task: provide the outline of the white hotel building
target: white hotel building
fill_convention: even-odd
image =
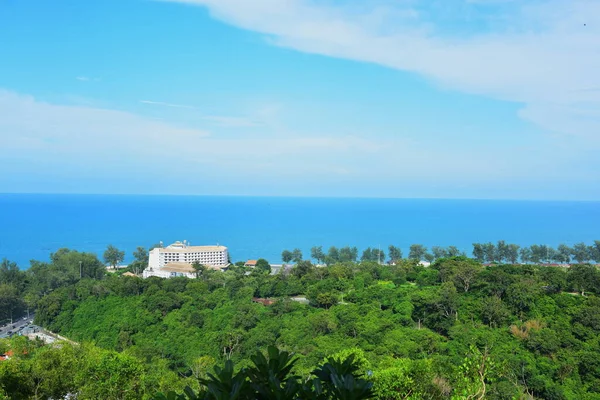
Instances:
[[[195,277],[195,271],[191,264],[197,262],[207,267],[220,270],[228,267],[228,252],[227,247],[218,245],[214,246],[190,246],[186,241],[180,242],[178,241],[168,246],[155,248],[150,251],[148,267],[143,271],[143,277],[146,278],[153,276],[168,278],[179,276],[185,276],[191,278]]]

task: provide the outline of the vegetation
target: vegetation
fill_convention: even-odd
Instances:
[[[300,377],[292,374],[293,366],[297,360],[287,352],[278,350],[275,346],[269,346],[267,357],[259,351],[251,357],[252,366],[236,372],[232,360],[225,361],[225,368],[215,367],[215,374],[207,374],[207,378],[198,380],[203,386],[198,395],[190,386],[186,387],[183,395],[172,391],[167,394],[159,393],[153,398],[157,400],[182,399],[239,399],[243,400],[266,399],[283,399],[287,400],[302,399],[350,399],[357,400],[370,398],[374,396],[373,383],[363,378],[352,354],[343,360],[333,358],[312,372],[314,378],[303,382]]]
[[[514,264],[520,263],[543,264],[553,263],[562,264],[595,262],[600,264],[600,240],[596,240],[591,246],[581,242],[571,246],[562,243],[556,248],[542,244],[523,247],[516,244],[510,244],[502,240],[495,243],[474,243],[472,253],[474,259],[482,263],[497,264],[509,263]],[[419,244],[411,244],[409,250],[408,259],[432,262],[438,259],[467,255],[455,246],[443,247],[433,245],[430,252],[426,246]],[[311,249],[311,258],[318,263],[330,264],[349,261],[356,262],[358,258],[358,249],[354,247],[347,247],[339,248],[332,246],[325,255],[321,246],[316,246]],[[361,261],[374,261],[385,263],[386,259],[384,251],[378,248],[367,248],[362,252]],[[282,260],[286,263],[292,262],[296,263],[302,260],[302,252],[298,248],[293,251],[286,250],[282,251]],[[394,245],[389,245],[387,262],[392,263],[402,259],[402,250]]]
[[[104,253],[104,260],[106,264],[114,268],[120,264],[124,260],[125,252],[121,251],[112,245],[109,245]]]
[[[559,246],[555,251],[582,263],[561,266],[537,265],[533,260],[558,262],[554,252],[541,246],[526,247],[526,264],[513,264],[515,252],[522,261],[522,249],[506,243],[474,245],[473,260],[464,256],[455,248],[410,247],[409,259],[402,259],[392,245],[386,255],[396,258],[394,263],[379,264],[371,251],[370,260],[356,262],[359,253],[352,248],[311,249],[311,257],[328,263],[320,268],[290,251],[297,265],[272,276],[265,266],[249,270],[241,263],[222,273],[197,266],[197,278],[143,279],[107,273],[103,264],[92,254],[63,249],[53,253],[49,263],[33,261],[30,269],[22,271],[6,259],[0,266],[0,310],[4,319],[25,314],[27,308],[36,309],[36,322],[82,345],[45,346],[19,338],[0,342],[0,352],[16,348],[13,359],[0,362],[0,392],[11,398],[59,398],[68,393],[77,393],[79,398],[151,398],[162,395],[166,398],[233,398],[215,391],[226,381],[241,384],[238,398],[363,398],[356,393],[381,399],[452,399],[475,398],[504,399],[600,399],[600,274],[596,266],[586,263],[597,258],[595,245]],[[428,268],[418,263],[429,253],[433,262]],[[338,393],[336,387],[352,388],[354,395]],[[272,299],[272,306],[254,302],[255,298]],[[305,297],[309,304],[292,300]]]

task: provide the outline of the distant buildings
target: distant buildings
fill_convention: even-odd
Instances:
[[[293,265],[281,264],[271,264],[271,275],[275,275],[279,274],[282,270],[287,273],[288,272],[293,268]]]
[[[191,278],[195,277],[196,272],[191,265],[196,262],[210,268],[221,270],[228,267],[228,252],[227,247],[218,245],[214,246],[191,246],[185,241],[182,242],[178,241],[168,246],[155,248],[150,251],[148,267],[143,271],[143,277],[146,278],[153,276],[168,278],[182,276]]]
[[[110,265],[106,266],[106,269],[113,272],[120,269],[124,269],[128,267],[128,265],[124,264],[123,265],[119,265],[115,266],[114,267]]]

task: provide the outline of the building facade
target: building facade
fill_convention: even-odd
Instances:
[[[180,276],[194,277],[196,272],[191,265],[196,262],[210,268],[221,270],[228,267],[228,252],[227,247],[218,245],[212,246],[191,246],[185,241],[182,242],[178,241],[168,246],[155,248],[150,251],[148,267],[144,270],[143,274],[144,278],[151,276],[157,276],[166,278]]]

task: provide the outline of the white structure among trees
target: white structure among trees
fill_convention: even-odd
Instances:
[[[166,247],[158,247],[151,250],[149,254],[149,259],[148,266],[143,273],[144,278],[155,276],[166,278],[178,276],[194,277],[196,272],[192,266],[193,263],[198,263],[210,268],[222,270],[228,266],[228,252],[227,247],[218,245],[212,246],[191,246],[185,241],[182,242],[178,241]]]

